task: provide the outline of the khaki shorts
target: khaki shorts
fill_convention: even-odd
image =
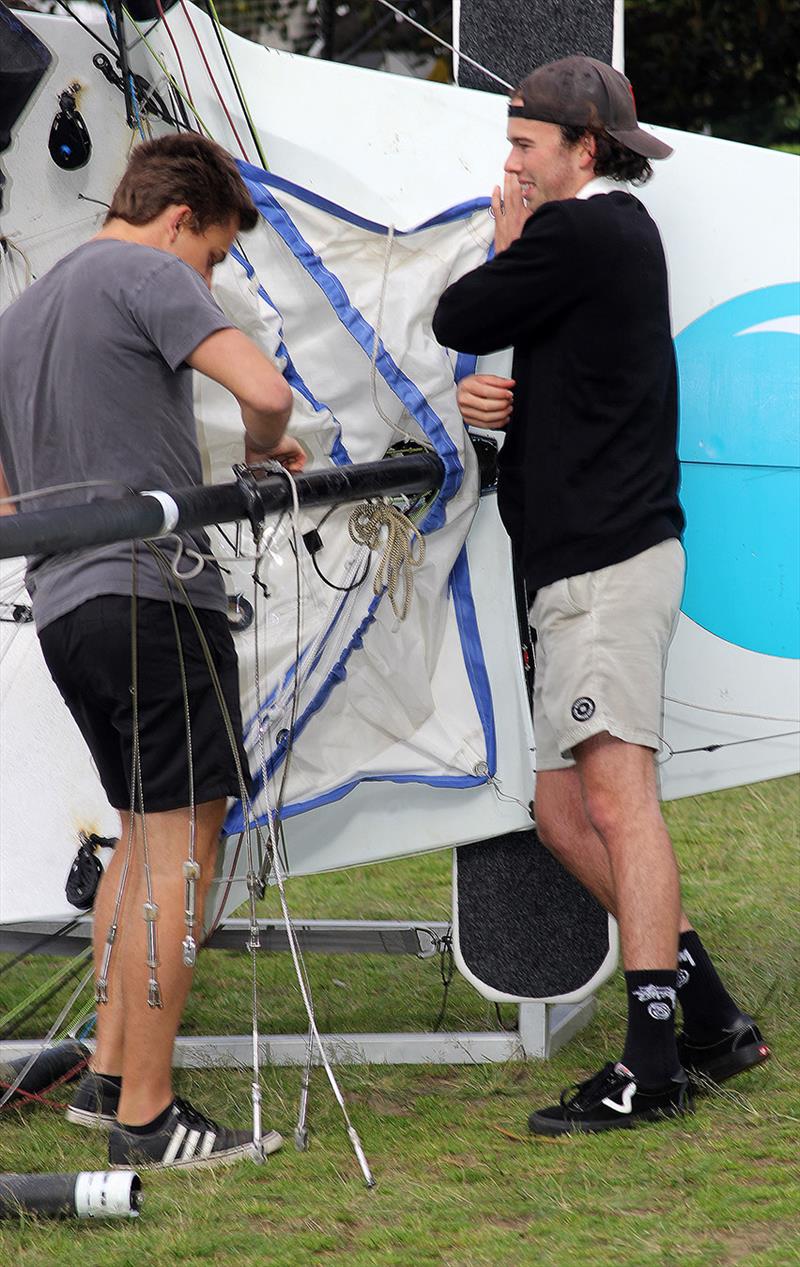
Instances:
[[[572,767],[572,749],[583,741],[605,731],[624,741],[658,750],[661,744],[665,658],[677,621],[684,584],[685,557],[679,540],[669,539],[619,564],[560,580],[538,590],[529,615],[537,635],[535,668],[534,719],[537,771]]]

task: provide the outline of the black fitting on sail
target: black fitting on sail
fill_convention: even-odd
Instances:
[[[76,170],[86,165],[91,155],[92,145],[88,130],[76,104],[76,96],[80,85],[74,84],[58,95],[59,108],[52,124],[48,142],[49,153],[56,165],[64,170]]]

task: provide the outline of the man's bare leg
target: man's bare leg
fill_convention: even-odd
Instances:
[[[607,849],[625,966],[627,970],[676,968],[681,907],[678,870],[670,839],[660,811],[652,749],[623,742],[604,732],[584,742],[574,750],[587,816]]]
[[[136,865],[131,867],[123,926],[112,959],[118,960],[111,984],[122,1008],[121,1095],[117,1116],[126,1125],[145,1125],[165,1109],[172,1099],[172,1058],[174,1041],[192,979],[192,970],[182,963],[182,942],[185,935],[183,862],[188,858],[189,809],[146,815],[154,899],[158,907],[157,933],[158,975],[164,1007],[149,1008],[146,928],[142,913],[146,892],[142,853],[141,824],[138,819],[134,849]],[[197,806],[196,856],[202,870],[197,895],[197,932],[201,930],[204,899],[213,876],[218,842],[226,805],[224,798]],[[103,1038],[103,1059],[111,1059],[119,1038],[119,1011],[111,1011]]]
[[[536,783],[535,816],[537,831],[542,842],[600,903],[613,916],[617,916],[617,904],[609,854],[603,841],[591,822],[586,811],[578,767],[539,772]],[[688,931],[693,926],[681,909],[680,932]]]

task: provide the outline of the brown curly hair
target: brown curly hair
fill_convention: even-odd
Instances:
[[[653,175],[651,162],[645,157],[634,152],[626,147],[601,128],[566,125],[559,125],[563,144],[567,146],[575,145],[587,133],[594,137],[596,145],[594,171],[597,176],[607,176],[616,180],[629,182],[635,185],[644,185]]]
[[[209,226],[226,224],[235,216],[241,230],[253,229],[258,221],[258,213],[233,158],[216,142],[193,131],[168,135],[140,144],[134,149],[125,172],[114,193],[106,219],[119,218],[131,224],[142,225],[151,222],[168,206],[186,204],[193,212],[193,230],[203,233]]]

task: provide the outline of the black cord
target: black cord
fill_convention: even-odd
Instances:
[[[347,593],[356,589],[363,583],[369,572],[370,562],[368,554],[365,567],[361,576],[351,584],[347,586],[340,586],[329,580],[322,572],[316,560],[316,554],[323,546],[318,534],[333,512],[337,508],[336,504],[332,504],[323,515],[315,529],[303,535],[303,540],[312,562],[315,571],[324,584],[338,592]],[[320,539],[313,549],[308,545],[308,538],[315,535]]]
[[[454,976],[455,968],[452,937],[452,929],[448,929],[447,933],[443,936],[439,944],[439,969],[443,987],[442,1001],[438,1015],[432,1027],[433,1032],[438,1031],[443,1022],[446,1011],[450,986]]]
[[[319,567],[316,560],[316,554],[309,552],[314,569],[319,577],[326,585],[336,591],[344,593],[348,593],[358,588],[365,581],[370,569],[370,560],[368,556],[365,567],[360,577],[348,586],[339,586],[329,580],[324,576]]]
[[[116,59],[119,51],[107,43],[100,37],[85,23],[76,15],[65,0],[55,0],[79,26],[94,40]]]

